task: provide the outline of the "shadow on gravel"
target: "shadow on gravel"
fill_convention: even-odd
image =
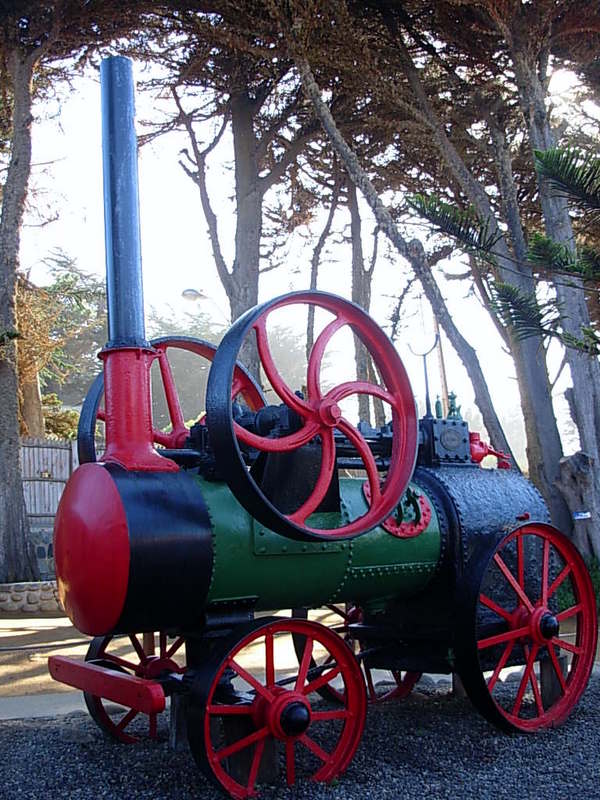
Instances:
[[[453,798],[531,800],[549,797],[558,800],[575,796],[600,798],[600,677],[594,677],[577,710],[563,727],[530,736],[507,736],[496,731],[473,711],[468,701],[437,694],[430,696],[417,695],[405,701],[370,708],[364,738],[348,771],[333,785],[301,784],[289,789],[279,786],[262,788],[261,797],[271,800],[310,798],[420,800]],[[162,742],[123,746],[106,740],[88,717],[80,714],[58,719],[0,722],[0,763],[2,767],[0,798],[38,799],[43,796],[59,796],[81,800],[101,798],[163,800],[212,800],[224,796],[200,774],[189,754],[171,752],[166,742],[166,726],[161,729]]]

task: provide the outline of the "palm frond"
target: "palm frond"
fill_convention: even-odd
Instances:
[[[600,156],[594,153],[587,153],[576,148],[553,148],[545,151],[536,150],[534,153],[536,170],[540,176],[550,181],[551,185],[556,189],[559,195],[567,197],[579,208],[596,212],[600,211]]]
[[[581,275],[587,280],[596,282],[600,282],[600,250],[587,246],[582,246],[580,249],[578,263],[581,269]]]
[[[492,306],[505,326],[513,329],[518,339],[524,339],[534,336],[558,336],[561,317],[559,308],[555,302],[551,300],[540,303],[534,292],[526,293],[513,285],[501,282],[496,282],[491,286],[492,300]]]
[[[598,357],[600,354],[600,336],[597,331],[590,327],[583,327],[581,331],[581,339],[567,332],[563,332],[560,338],[564,345],[578,350],[591,356]]]
[[[408,205],[440,231],[457,240],[466,250],[489,256],[500,235],[490,231],[489,220],[482,220],[473,209],[461,210],[443,201],[439,197],[420,194],[407,198]]]

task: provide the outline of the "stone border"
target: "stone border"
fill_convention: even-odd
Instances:
[[[0,613],[5,612],[17,613],[25,615],[30,615],[42,612],[57,612],[63,615],[64,611],[59,601],[56,581],[43,581],[41,582],[24,582],[5,584],[0,584]]]

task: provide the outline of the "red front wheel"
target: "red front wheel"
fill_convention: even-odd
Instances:
[[[188,737],[193,755],[204,772],[233,798],[246,798],[256,795],[258,785],[266,780],[272,783],[279,766],[289,787],[302,778],[331,782],[347,768],[360,742],[366,715],[366,698],[360,671],[351,651],[337,635],[321,625],[303,620],[279,618],[262,618],[240,628],[214,652],[210,662],[198,677],[193,688],[188,709]],[[317,692],[324,687],[336,688],[343,700],[333,706],[324,703]],[[300,664],[294,662],[292,636],[302,637],[303,649]],[[325,663],[315,668],[315,661]]]

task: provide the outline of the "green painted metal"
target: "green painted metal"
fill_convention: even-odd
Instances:
[[[378,528],[351,541],[329,542],[294,542],[256,523],[237,501],[224,483],[213,483],[199,479],[203,496],[208,507],[213,527],[214,563],[208,602],[213,606],[248,604],[259,611],[302,606],[317,607],[329,602],[375,600],[410,595],[424,588],[436,570],[440,554],[440,535],[435,512],[427,530],[413,539],[401,540]],[[362,488],[363,480],[343,478],[340,482],[343,519],[352,519],[366,511]],[[311,525],[329,527],[332,523],[330,513],[311,517]]]

